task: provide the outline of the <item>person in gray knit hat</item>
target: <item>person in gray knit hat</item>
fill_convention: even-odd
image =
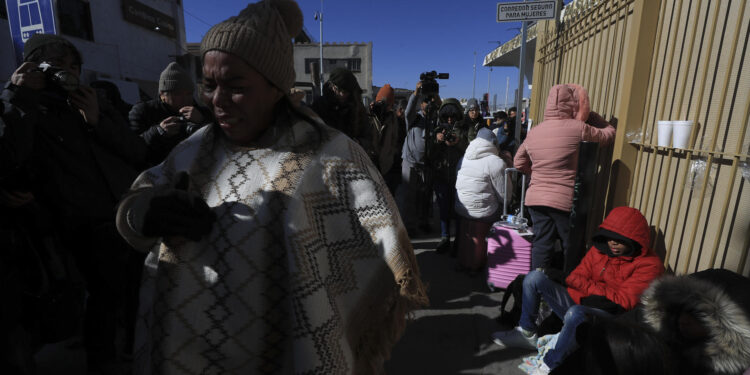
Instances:
[[[131,129],[142,137],[148,146],[147,166],[152,166],[161,162],[175,146],[206,124],[213,121],[213,116],[208,108],[198,105],[193,96],[195,84],[189,74],[177,62],[171,62],[162,72],[159,79],[159,98],[136,104],[130,111],[128,116]]]
[[[202,39],[203,72],[202,97],[215,114],[215,120],[178,145],[162,163],[141,174],[118,208],[118,228],[122,236],[138,250],[151,251],[145,263],[149,275],[141,285],[141,311],[135,348],[135,373],[277,373],[366,374],[383,373],[383,362],[404,329],[406,313],[427,302],[414,253],[386,185],[361,147],[342,133],[325,125],[309,108],[292,104],[288,95],[295,80],[291,39],[302,30],[302,13],[292,0],[266,0],[251,4],[238,15],[212,27]]]

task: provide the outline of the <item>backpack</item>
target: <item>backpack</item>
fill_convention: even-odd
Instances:
[[[521,315],[523,288],[523,281],[525,277],[525,274],[519,274],[507,287],[503,296],[500,307],[501,314],[498,319],[498,323],[512,327],[517,326]],[[506,310],[507,303],[512,295],[513,297],[513,305],[510,311]]]

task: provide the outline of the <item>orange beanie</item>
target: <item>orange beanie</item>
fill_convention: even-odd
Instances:
[[[380,88],[376,97],[376,102],[378,101],[385,100],[388,105],[391,106],[394,104],[395,100],[395,96],[393,88],[388,84],[385,84],[384,86]]]

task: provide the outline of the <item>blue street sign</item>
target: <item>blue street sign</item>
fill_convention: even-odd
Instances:
[[[6,5],[11,36],[15,52],[17,63],[20,64],[23,59],[23,44],[34,34],[39,33],[56,34],[56,29],[54,13],[54,7],[51,0],[6,0]]]

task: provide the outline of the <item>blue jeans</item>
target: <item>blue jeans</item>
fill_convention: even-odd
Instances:
[[[559,334],[555,348],[547,352],[543,360],[549,368],[553,369],[560,365],[564,359],[576,349],[577,345],[575,335],[577,326],[586,321],[590,315],[596,315],[604,317],[608,317],[612,315],[602,310],[576,304],[568,293],[565,287],[549,279],[542,271],[532,270],[524,277],[523,288],[522,311],[519,324],[524,330],[536,332],[537,327],[535,323],[539,307],[540,299],[544,299],[556,315],[563,320],[563,326]]]

